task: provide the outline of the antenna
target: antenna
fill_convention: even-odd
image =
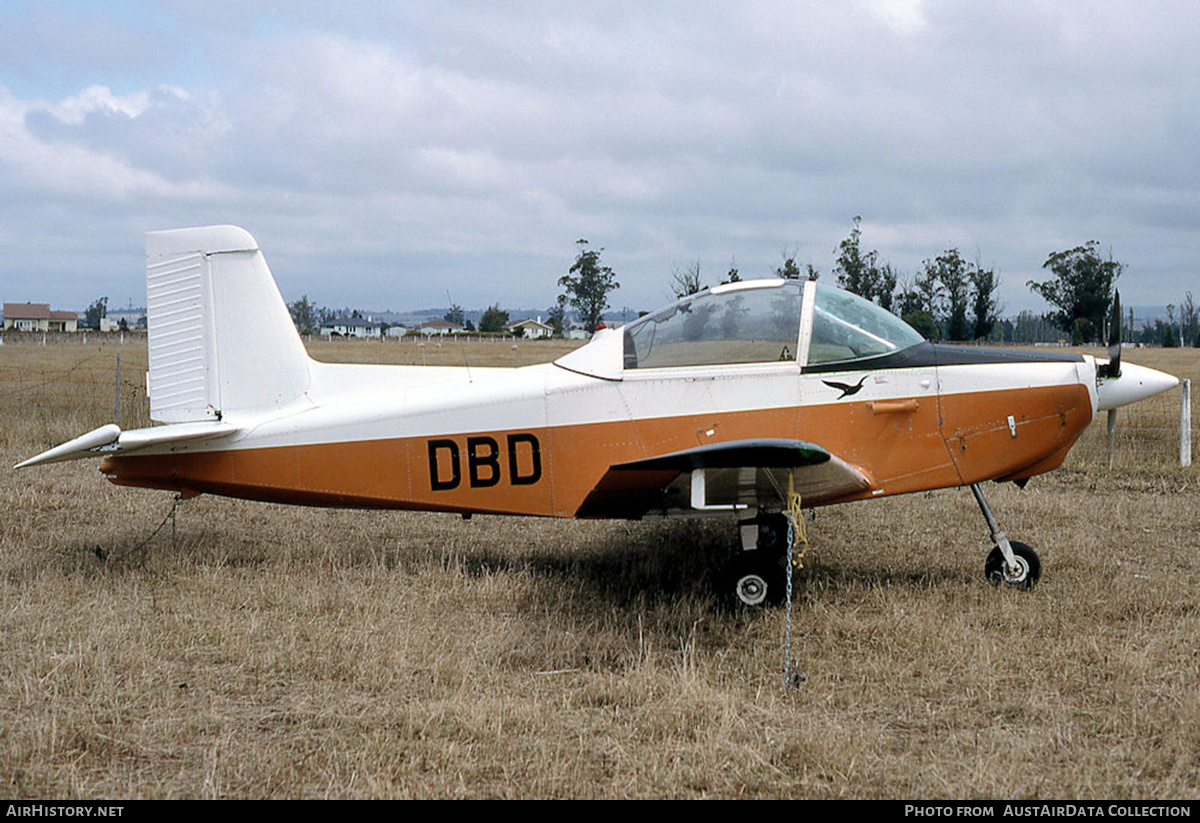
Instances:
[[[458,343],[463,360],[463,364],[467,371],[468,382],[473,382],[468,361],[466,349],[461,339],[459,338]],[[452,298],[448,287],[445,291],[452,310],[455,305],[457,305]],[[465,312],[464,314],[464,322],[465,320]]]

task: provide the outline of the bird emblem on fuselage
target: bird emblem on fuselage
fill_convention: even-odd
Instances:
[[[855,394],[861,390],[865,381],[869,375],[864,375],[855,385],[825,380],[821,381],[826,385],[843,392],[838,399]]]

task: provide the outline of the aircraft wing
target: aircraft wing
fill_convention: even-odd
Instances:
[[[789,473],[794,480],[794,488],[805,502],[823,502],[871,487],[868,474],[815,444],[797,440],[757,439],[719,443],[611,466],[584,501],[575,516],[586,518],[615,517],[638,517],[657,512],[697,508],[697,475],[701,486],[702,507],[730,507],[737,502],[783,500],[787,490]]]
[[[80,459],[93,456],[130,452],[155,446],[169,446],[174,444],[228,436],[238,432],[238,427],[218,421],[210,422],[186,423],[123,431],[115,424],[107,424],[22,462],[13,467],[18,469],[36,465]]]

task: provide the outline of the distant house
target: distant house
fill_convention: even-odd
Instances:
[[[48,304],[20,303],[3,303],[4,330],[54,332],[78,332],[78,317],[77,312],[52,310]]]
[[[386,331],[386,336],[390,338],[403,338],[409,330],[403,325],[398,324],[389,326]]]
[[[328,319],[321,324],[320,334],[329,337],[334,336],[359,338],[363,339],[378,338],[382,337],[384,324],[367,318],[341,316]]]
[[[452,323],[443,319],[438,319],[421,324],[416,328],[420,333],[428,336],[454,334],[459,334],[465,332],[465,327]]]
[[[525,319],[508,324],[505,328],[507,332],[517,336],[523,336],[528,339],[550,338],[553,334],[553,328],[542,322],[540,316],[536,319]]]

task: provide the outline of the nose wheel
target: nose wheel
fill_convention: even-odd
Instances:
[[[999,526],[984,497],[978,484],[972,484],[971,489],[988,525],[994,545],[985,562],[985,574],[987,579],[995,585],[1004,584],[1012,588],[1027,591],[1033,589],[1040,578],[1041,570],[1040,560],[1035,550],[1026,544],[1008,540],[1003,530]]]
[[[985,576],[994,585],[1004,584],[1010,587],[1021,590],[1031,590],[1040,578],[1041,565],[1037,554],[1029,545],[1011,540],[1010,545],[1014,558],[1014,564],[1007,564],[999,545],[990,552],[985,563]]]

